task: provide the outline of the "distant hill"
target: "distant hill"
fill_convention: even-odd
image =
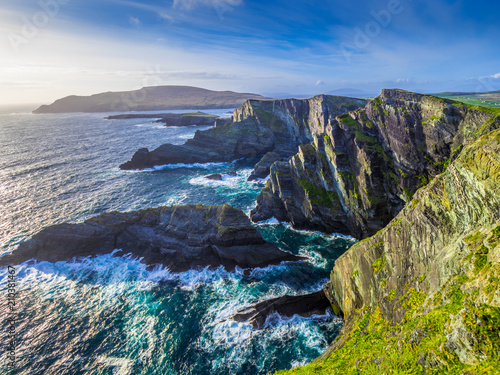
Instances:
[[[496,91],[486,92],[446,92],[434,94],[433,95],[463,102],[468,104],[485,106],[490,107],[500,108],[500,90]]]
[[[181,109],[235,108],[240,106],[248,99],[267,99],[260,95],[248,93],[238,93],[230,91],[215,91],[189,86],[154,86],[132,91],[102,93],[89,96],[70,96],[56,100],[53,104],[41,106],[32,112],[37,114],[46,113],[87,112],[104,112],[145,111]]]

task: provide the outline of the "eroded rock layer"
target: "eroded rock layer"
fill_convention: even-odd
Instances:
[[[395,219],[375,235],[354,245],[337,260],[331,274],[331,280],[324,289],[332,304],[343,311],[345,318],[344,329],[324,355],[306,367],[280,373],[286,374],[376,373],[495,374],[500,372],[498,357],[500,347],[500,130],[494,130],[465,146],[458,157],[447,166],[446,170],[417,192]]]
[[[497,111],[482,107],[474,107],[441,98],[398,90],[384,90],[381,95],[362,108],[335,117],[313,134],[313,142],[299,146],[299,151],[287,162],[277,162],[271,168],[271,175],[265,188],[257,199],[257,206],[251,213],[252,220],[260,221],[275,217],[279,220],[289,222],[296,228],[317,230],[347,234],[362,238],[372,235],[385,226],[412,198],[414,192],[444,170],[468,142],[500,126],[500,117]]]
[[[256,100],[248,100],[239,108],[234,111],[233,122],[226,123],[222,122],[212,129],[196,132],[194,138],[189,140],[183,145],[177,145],[165,144],[152,151],[145,148],[141,149],[133,156],[131,160],[121,165],[121,169],[142,169],[164,164],[189,163],[225,162],[245,157],[251,158],[258,157],[272,151],[281,157],[294,155],[299,144],[310,143],[315,135],[323,133],[330,120],[336,116],[351,110],[364,106],[367,101],[359,99],[324,95],[320,95],[310,99]],[[260,173],[267,175],[265,171]]]

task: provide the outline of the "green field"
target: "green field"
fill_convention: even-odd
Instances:
[[[473,105],[477,105],[498,108],[500,108],[500,91],[494,91],[490,92],[448,92],[433,94],[433,95],[450,99]]]

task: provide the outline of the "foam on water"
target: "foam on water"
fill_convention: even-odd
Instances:
[[[157,119],[151,119],[151,121],[146,123],[135,124],[134,126],[137,127],[147,127],[157,129],[163,129],[166,127],[162,125],[157,125],[159,124],[155,121],[158,120],[159,120],[159,118]]]
[[[190,184],[195,185],[201,185],[211,187],[219,187],[224,186],[232,188],[236,188],[244,179],[244,176],[240,175],[233,176],[226,174],[221,174],[222,180],[212,180],[205,177],[207,176],[202,176],[196,177],[190,180]]]
[[[266,184],[267,180],[271,177],[270,176],[269,174],[267,177],[263,178],[257,178],[251,181],[248,181],[251,183],[260,185],[265,184]]]
[[[219,163],[211,162],[213,163],[195,163],[191,164],[179,163],[174,164],[158,165],[151,168],[147,168],[140,170],[131,170],[137,172],[151,172],[163,170],[168,169],[177,169],[186,168],[191,169],[189,168],[198,169],[212,169],[218,167],[224,167],[230,164],[221,162]]]

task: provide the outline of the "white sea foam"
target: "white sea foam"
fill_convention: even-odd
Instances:
[[[273,217],[272,218],[262,221],[256,223],[256,225],[275,225],[280,224],[295,232],[300,233],[307,235],[320,236],[333,240],[338,239],[343,239],[356,242],[359,240],[349,235],[344,235],[339,233],[335,233],[327,234],[323,232],[311,230],[293,228],[290,222],[280,221],[277,218]]]
[[[276,225],[283,224],[277,218],[273,217],[264,221],[258,222],[257,225]]]
[[[97,362],[106,366],[113,368],[113,375],[129,375],[132,371],[132,367],[133,363],[130,359],[104,356],[97,357]]]
[[[132,170],[138,172],[150,172],[168,169],[192,168],[205,169],[209,169],[217,167],[221,167],[228,166],[228,163],[220,162],[213,162],[209,163],[194,163],[190,164],[180,163],[174,164],[158,165],[153,167],[140,170]]]
[[[211,187],[220,187],[222,186],[235,187],[245,178],[241,175],[234,176],[226,174],[221,174],[222,180],[212,180],[205,177],[207,176],[203,176],[192,178],[189,182],[193,185],[199,185]]]
[[[259,185],[266,184],[267,181],[270,177],[270,175],[266,176],[268,177],[262,178],[257,178],[251,181],[248,182],[250,183],[257,184]]]
[[[307,246],[303,247],[302,247],[298,250],[298,254],[307,258],[309,263],[310,263],[316,267],[321,268],[325,268],[328,264],[328,259],[324,258],[321,254],[321,253],[317,251],[311,250],[311,248]]]

